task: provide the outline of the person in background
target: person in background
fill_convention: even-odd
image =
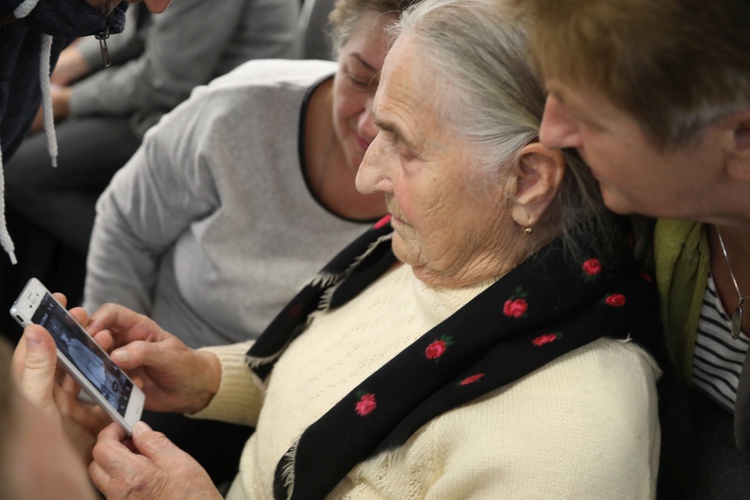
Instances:
[[[227,72],[250,59],[299,58],[298,32],[299,0],[180,0],[160,16],[150,16],[146,8],[138,14],[138,26],[132,42],[109,52],[117,64],[104,70],[97,40],[91,37],[69,47],[62,53],[53,81],[61,81],[61,85],[51,88],[58,147],[58,168],[51,168],[44,134],[29,136],[5,167],[7,209],[20,219],[14,226],[23,230],[30,223],[74,251],[81,261],[85,261],[95,215],[95,202],[117,170],[122,167],[138,148],[146,131],[165,114],[188,97],[193,88]],[[139,44],[141,53],[131,54]],[[77,82],[67,80],[85,77]]]
[[[4,172],[3,163],[11,159],[25,137],[38,110],[44,93],[46,103],[45,126],[49,150],[47,167],[56,164],[57,148],[52,117],[50,82],[46,77],[54,67],[61,52],[71,41],[83,36],[100,36],[104,44],[108,36],[122,31],[127,3],[139,3],[140,0],[117,1],[107,0],[0,0],[0,123],[0,245],[9,258],[0,260],[0,275],[5,286],[0,289],[0,307],[7,309],[22,286],[22,282],[30,276],[38,275],[37,270],[45,265],[37,262],[51,256],[38,254],[39,242],[33,239],[22,241],[17,249],[8,229],[13,221],[6,221]],[[9,319],[0,319],[1,334],[17,341],[21,330]],[[152,13],[161,13],[166,9],[171,0],[147,0],[143,2]],[[31,270],[19,269],[16,251],[23,255],[22,263],[31,266]],[[67,275],[67,269],[61,269],[60,274]],[[57,280],[45,280],[51,284]]]
[[[111,352],[116,363],[143,381],[150,409],[187,412],[197,418],[217,418],[257,426],[245,447],[238,474],[227,494],[227,499],[248,498],[654,498],[659,448],[654,360],[633,340],[659,334],[655,287],[633,262],[624,229],[602,204],[595,181],[576,155],[548,148],[537,141],[545,96],[527,56],[523,24],[511,17],[497,0],[426,0],[411,7],[392,30],[397,37],[385,61],[371,112],[379,131],[367,150],[355,181],[361,193],[385,193],[389,215],[337,255],[288,303],[257,341],[193,350],[144,316],[117,305],[104,305],[83,323]],[[92,480],[106,495],[120,497],[136,490],[145,495],[177,495],[185,481],[203,477],[193,461],[177,457],[163,436],[139,422],[130,445],[119,428],[111,425],[100,433],[89,470]],[[211,482],[202,482],[193,493],[208,498],[218,495]],[[385,16],[373,10],[360,21],[370,23]]]
[[[142,0],[117,1],[111,0],[0,0],[0,32],[3,42],[0,48],[0,157],[0,176],[2,175],[2,160],[8,161],[19,146],[37,114],[42,97],[42,90],[50,87],[42,75],[50,72],[62,50],[77,37],[91,35],[101,36],[122,31],[127,3],[137,3]],[[16,262],[13,243],[5,227],[4,202],[0,214],[0,244],[12,263]],[[171,0],[144,0],[150,11],[160,13],[166,9]],[[0,178],[0,200],[3,200],[4,184]],[[50,109],[48,129],[52,126]],[[50,152],[54,159],[54,146]]]
[[[750,370],[747,356],[750,326],[747,300],[750,296],[750,43],[750,4],[743,0],[662,0],[567,1],[526,0],[515,2],[519,11],[534,23],[534,56],[540,63],[549,93],[540,138],[549,147],[577,148],[598,179],[605,203],[616,212],[645,214],[658,218],[654,243],[656,273],[669,363],[663,397],[664,447],[663,481],[666,495],[690,494],[692,498],[728,498],[745,493],[750,486],[750,399]],[[677,375],[693,387],[690,392],[675,379]]]

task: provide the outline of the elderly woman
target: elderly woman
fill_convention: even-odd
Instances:
[[[527,61],[522,27],[508,19],[496,0],[427,0],[403,15],[374,102],[373,114],[380,131],[365,156],[356,181],[361,192],[385,192],[390,215],[336,256],[292,300],[257,341],[193,351],[145,317],[119,306],[105,305],[85,324],[105,346],[114,342],[113,359],[142,380],[150,407],[255,425],[227,498],[653,498],[659,438],[654,385],[657,371],[650,357],[628,338],[648,334],[657,326],[653,288],[634,267],[617,227],[596,196],[596,185],[583,164],[536,142],[545,97]],[[92,480],[105,494],[119,497],[135,490],[147,496],[177,497],[185,491],[210,495],[214,488],[191,460],[144,424],[137,424],[131,444],[123,444],[124,432],[112,425],[100,433],[89,470]]]

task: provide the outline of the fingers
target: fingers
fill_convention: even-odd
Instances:
[[[92,451],[92,461],[89,467],[89,476],[96,487],[106,494],[111,488],[110,484],[113,478],[120,471],[118,467],[122,468],[132,452],[122,442],[126,437],[125,431],[117,424],[113,423],[102,430],[97,437],[97,442]]]
[[[132,439],[127,439],[124,430],[115,424],[108,426],[100,433],[92,454],[93,460],[89,467],[89,475],[93,483],[108,497],[125,497],[137,487],[141,496],[156,485],[150,478],[158,476],[159,467],[154,461],[163,453],[173,454],[177,447],[161,433],[151,430],[147,424],[138,421],[134,429]]]
[[[154,321],[145,316],[117,304],[103,304],[89,319],[87,330],[93,335],[97,335],[104,330],[108,330],[113,338],[115,346],[121,346],[137,340],[149,340],[153,341],[160,340],[168,336]]]
[[[110,353],[115,345],[115,340],[110,331],[108,330],[103,330],[92,336],[94,339],[106,352]]]
[[[56,292],[52,294],[57,301],[61,303],[64,308],[67,304],[67,299],[65,295],[59,292]]]
[[[131,370],[142,367],[150,367],[159,370],[165,369],[169,366],[168,362],[170,353],[162,348],[161,344],[149,342],[135,341],[125,346],[115,349],[111,354],[112,358],[118,366],[126,370]]]
[[[96,486],[109,498],[222,498],[206,471],[191,457],[176,446],[161,433],[153,431],[142,421],[135,426],[131,440],[124,440],[124,432],[110,426],[100,433],[98,442],[93,453],[94,460],[89,468],[90,477]],[[127,447],[129,442],[133,448]]]
[[[152,430],[146,423],[141,421],[136,424],[133,430],[132,440],[135,447],[142,455],[158,463],[160,456],[165,455],[165,456],[172,455],[176,452],[184,453],[166,437],[163,433]]]
[[[69,310],[69,312],[76,320],[80,324],[84,327],[86,327],[88,320],[88,315],[85,309],[81,307],[76,307]]]
[[[14,377],[23,394],[36,405],[48,412],[50,407],[54,407],[53,390],[56,378],[56,372],[57,364],[55,343],[51,336],[43,327],[36,325],[31,325],[25,328],[23,337],[15,353],[12,361]]]

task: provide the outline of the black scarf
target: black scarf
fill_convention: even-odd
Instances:
[[[325,497],[354,466],[384,451],[403,445],[413,433],[434,417],[521,378],[554,359],[603,336],[623,339],[633,335],[658,337],[659,327],[656,293],[649,276],[639,272],[629,257],[613,266],[592,257],[574,265],[566,257],[558,239],[518,266],[376,371],[303,432],[295,446],[280,461],[275,472],[274,493],[276,498],[317,499]],[[338,308],[360,293],[397,262],[391,248],[392,229],[387,217],[343,250],[318,273],[281,312],[247,353],[249,365],[264,380],[276,361],[290,343],[306,329],[310,312]]]

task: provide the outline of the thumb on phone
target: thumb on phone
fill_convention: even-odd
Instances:
[[[57,362],[55,342],[51,336],[44,328],[37,325],[31,325],[25,328],[23,336],[15,351],[12,362],[12,367],[15,380],[24,395],[34,404],[47,413],[57,414],[53,394]]]

